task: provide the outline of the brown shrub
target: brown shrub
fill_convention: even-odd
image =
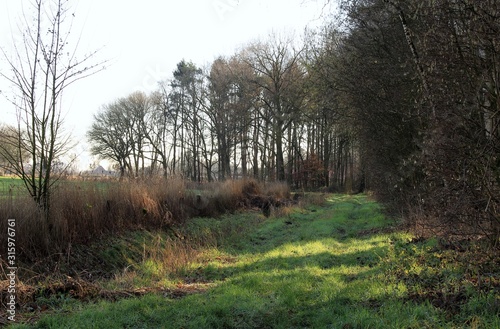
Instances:
[[[262,193],[261,188],[261,186],[256,180],[252,179],[246,179],[238,181],[237,181],[242,194],[246,197],[252,196],[254,195],[258,195]]]

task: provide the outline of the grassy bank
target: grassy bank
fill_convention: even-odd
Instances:
[[[33,326],[41,328],[333,328],[498,328],[500,307],[498,258],[495,252],[478,257],[473,244],[452,244],[432,239],[428,240],[419,239],[393,229],[393,222],[382,215],[377,204],[362,196],[332,196],[322,205],[281,209],[268,219],[256,211],[213,219],[199,219],[191,221],[177,233],[180,237],[170,238],[145,232],[111,244],[101,252],[115,254],[108,259],[120,259],[129,264],[111,278],[94,282],[99,298],[84,303],[69,294],[53,295],[44,301],[46,310],[34,312],[31,316],[35,318],[46,312]]]

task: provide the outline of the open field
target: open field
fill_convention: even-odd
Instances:
[[[0,197],[6,197],[11,195],[15,197],[22,194],[26,194],[25,188],[24,184],[21,179],[15,176],[0,176]],[[112,180],[84,180],[86,181],[78,180],[66,179],[62,179],[56,183],[56,186],[62,187],[66,186],[78,188],[77,187],[83,188],[90,187],[100,189],[106,189],[112,184],[116,182]]]
[[[93,257],[99,255],[102,269],[115,269],[108,278],[102,275],[94,280],[83,280],[84,271],[80,271],[80,278],[60,279],[68,283],[75,282],[73,288],[47,293],[51,288],[38,290],[30,307],[33,311],[23,314],[24,319],[31,319],[31,325],[22,325],[15,328],[240,328],[500,328],[500,270],[497,250],[477,253],[474,242],[451,243],[433,239],[419,239],[397,229],[394,222],[381,214],[380,207],[365,196],[329,196],[323,204],[317,200],[313,204],[275,209],[271,217],[266,218],[259,212],[245,212],[216,218],[202,218],[190,220],[175,233],[141,231],[110,239],[86,251],[86,256],[75,253],[76,258],[87,258],[89,270],[95,269]]]
[[[23,182],[20,178],[13,176],[0,176],[0,200],[11,199],[21,197],[26,197],[28,194],[25,186]],[[100,190],[107,190],[112,184],[116,184],[116,181],[106,180],[103,181],[99,180],[92,180],[88,181],[74,180],[62,179],[55,184],[56,188],[61,189],[82,189],[87,190],[91,189]]]
[[[23,181],[16,177],[0,176],[0,199],[5,198],[11,196],[16,196],[20,194],[20,193],[24,193],[24,186]]]

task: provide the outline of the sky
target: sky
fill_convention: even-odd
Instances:
[[[94,159],[89,156],[85,135],[92,122],[93,116],[102,106],[138,90],[148,92],[155,90],[158,82],[170,78],[177,64],[183,59],[191,61],[200,67],[206,66],[219,56],[232,56],[238,49],[255,40],[265,40],[272,32],[293,34],[300,39],[306,27],[314,28],[321,25],[326,14],[323,0],[145,0],[138,1],[109,0],[80,0],[76,2],[74,24],[71,32],[80,39],[77,54],[99,49],[96,61],[109,60],[105,70],[77,82],[67,90],[64,96],[65,129],[71,132],[77,145],[73,153],[80,157],[78,165],[82,169],[87,169]],[[28,4],[29,0],[0,0],[0,46],[8,52],[18,29],[17,25],[21,16],[21,3]],[[15,110],[0,94],[0,123],[15,123]],[[5,93],[10,87],[0,80],[0,89]],[[5,63],[0,62],[0,70],[5,70]]]

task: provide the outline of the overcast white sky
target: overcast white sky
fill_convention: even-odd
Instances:
[[[92,121],[92,116],[101,106],[138,90],[153,91],[158,81],[170,78],[178,62],[185,59],[201,66],[207,65],[220,55],[232,55],[242,46],[256,39],[265,39],[273,31],[280,32],[291,31],[300,39],[306,26],[320,26],[324,16],[323,0],[145,0],[138,1],[110,0],[80,0],[77,5],[74,32],[82,33],[81,52],[104,47],[96,59],[111,59],[106,70],[78,82],[65,94],[64,102],[67,113],[65,126],[80,143],[74,153],[81,154],[80,167],[87,168],[91,159],[85,155],[86,144],[85,134]],[[20,16],[20,4],[29,0],[0,0],[0,46],[8,50],[12,40],[12,29],[17,30],[16,23]],[[4,100],[0,98],[0,123],[15,123],[14,108]],[[9,91],[4,82],[0,82],[0,90]],[[5,70],[4,66],[0,64],[0,70]]]

